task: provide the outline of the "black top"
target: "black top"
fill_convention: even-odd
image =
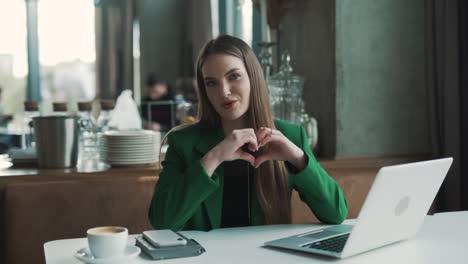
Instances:
[[[235,160],[233,161],[228,161],[224,162],[224,176],[223,199],[222,217],[221,226],[222,228],[231,227],[238,227],[250,225],[250,191],[252,187],[254,171],[255,170],[247,161],[241,160]]]

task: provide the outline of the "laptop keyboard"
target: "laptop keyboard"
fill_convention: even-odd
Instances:
[[[323,240],[311,243],[311,244],[304,245],[304,247],[327,251],[336,252],[338,253],[342,251],[350,234],[351,233],[349,233],[337,236]]]

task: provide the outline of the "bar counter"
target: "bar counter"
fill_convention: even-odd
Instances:
[[[48,170],[33,168],[12,168],[0,170],[0,238],[0,263],[44,263],[43,243],[47,241],[78,237],[84,237],[87,229],[96,226],[110,225],[127,226],[130,233],[139,233],[152,228],[148,220],[148,209],[158,178],[159,170],[157,165],[137,168],[111,168],[105,171],[89,173],[81,173],[73,169],[57,170]],[[424,159],[420,157],[387,157],[385,158],[350,158],[320,161],[323,166],[342,188],[348,203],[348,218],[356,218],[378,170],[382,166],[409,162]],[[294,190],[291,201],[293,223],[309,223],[317,220],[300,198]]]
[[[13,167],[6,169],[0,170],[0,184],[22,181],[22,182],[29,181],[67,180],[68,179],[104,179],[110,177],[114,178],[137,177],[156,177],[159,173],[159,165],[150,165],[152,166],[147,166],[127,168],[110,168],[106,170],[95,172],[79,172],[75,169],[40,169],[32,167]]]

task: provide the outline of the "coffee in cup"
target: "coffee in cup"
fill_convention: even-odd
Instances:
[[[87,236],[89,248],[94,257],[99,258],[105,258],[122,256],[124,252],[127,245],[128,233],[128,229],[124,227],[108,226],[103,227],[98,227],[92,228],[87,230]]]

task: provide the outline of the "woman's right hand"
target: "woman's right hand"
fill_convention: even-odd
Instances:
[[[241,149],[247,143],[250,151],[258,151],[258,145],[256,135],[254,129],[240,129],[238,130],[234,130],[227,136],[217,145],[207,153],[204,156],[201,161],[208,175],[211,176],[216,168],[224,161],[229,161],[239,159],[245,160],[249,162],[253,166],[255,163],[255,157],[249,153]]]

